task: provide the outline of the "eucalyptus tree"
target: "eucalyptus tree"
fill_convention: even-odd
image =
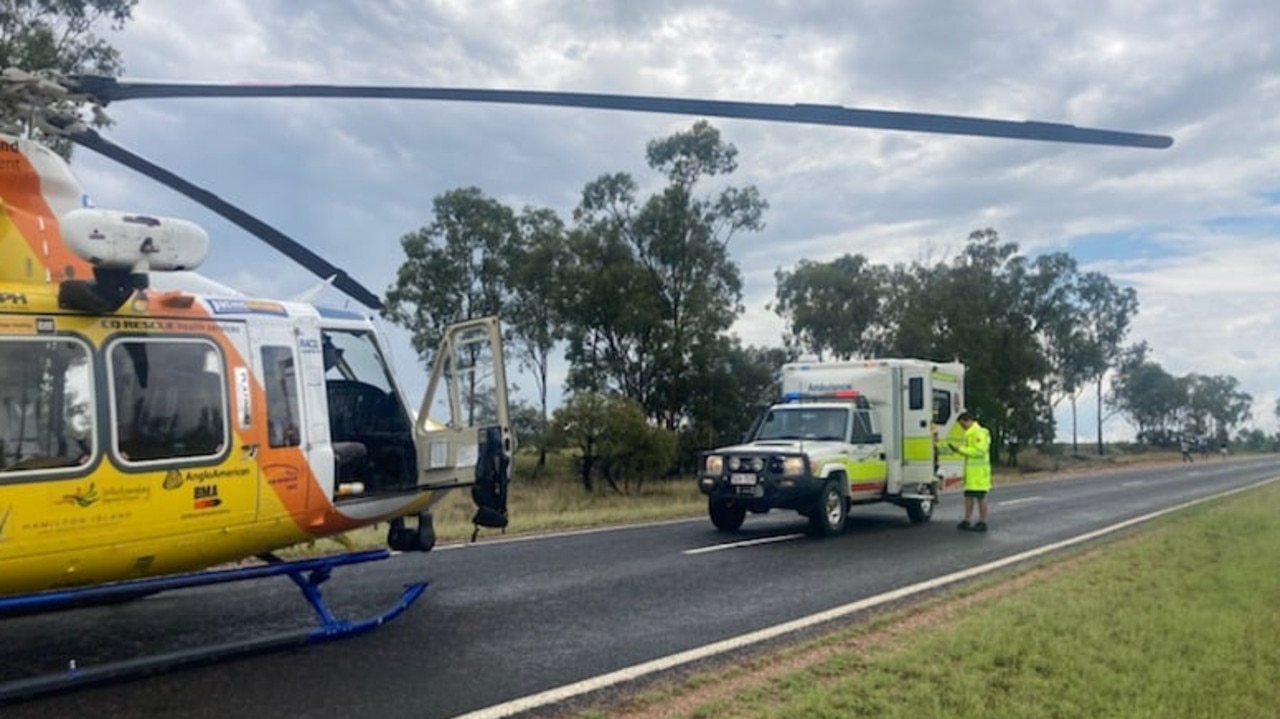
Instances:
[[[116,77],[124,70],[120,52],[95,32],[103,26],[120,31],[131,17],[138,0],[6,0],[0,6],[0,68],[15,68],[27,71],[49,71],[69,75],[91,74]],[[32,133],[64,157],[70,157],[72,145],[61,137],[43,137],[39,127],[29,128],[30,111],[11,103],[0,103],[0,125],[10,128],[30,129]],[[93,123],[99,126],[107,123],[103,116],[95,116]]]
[[[1112,389],[1112,403],[1136,428],[1139,441],[1154,444],[1170,444],[1181,432],[1181,425],[1188,405],[1187,382],[1170,374],[1158,363],[1148,358],[1148,349],[1144,342],[1128,349],[1120,362]]]
[[[1193,374],[1188,377],[1188,406],[1199,434],[1213,437],[1216,442],[1225,442],[1233,431],[1248,418],[1252,407],[1252,396],[1241,389],[1238,378],[1227,375],[1205,375]]]
[[[463,320],[486,315],[502,315],[508,307],[511,295],[510,264],[515,248],[520,246],[520,226],[513,210],[474,187],[449,190],[433,200],[434,219],[430,224],[403,236],[400,243],[407,257],[398,269],[396,280],[387,292],[383,315],[410,330],[412,344],[426,367],[431,368],[434,354],[448,325]]]
[[[692,387],[689,399],[689,420],[681,429],[680,466],[692,471],[699,451],[725,445],[738,443],[765,406],[778,400],[781,394],[779,370],[782,365],[796,359],[795,354],[785,348],[745,346],[736,337],[696,349],[693,358],[700,368],[701,381]]]
[[[829,262],[819,262],[803,259],[791,270],[778,269],[775,273],[776,287],[775,302],[770,307],[789,324],[787,342],[802,351],[812,353],[820,360],[828,356],[834,359],[847,359],[869,355],[873,346],[869,332],[880,322],[889,274],[887,268],[871,265],[865,256],[846,254]]]
[[[883,353],[946,361],[957,360],[966,363],[966,404],[993,433],[993,460],[997,460],[1004,442],[1013,439],[1023,442],[1038,441],[1051,434],[1044,421],[1046,414],[1040,393],[1032,390],[1047,372],[1047,363],[1036,340],[1033,309],[1028,300],[1028,264],[1015,243],[1003,242],[993,229],[973,231],[962,251],[949,262],[896,267],[890,274],[890,290],[884,307],[892,323],[883,341]]]
[[[1055,252],[1038,256],[1032,264],[1024,291],[1033,331],[1045,362],[1046,372],[1037,384],[1043,395],[1041,403],[1047,415],[1040,420],[1050,427],[1054,426],[1053,408],[1064,398],[1071,399],[1073,451],[1076,451],[1076,431],[1075,398],[1090,366],[1094,363],[1092,347],[1082,340],[1082,330],[1084,309],[1079,299],[1079,273],[1076,260],[1067,253]]]
[[[550,364],[563,333],[558,310],[563,292],[558,280],[568,259],[567,231],[563,220],[551,209],[526,208],[516,220],[517,229],[505,260],[511,300],[506,303],[503,319],[508,328],[514,355],[520,367],[531,373],[538,396],[539,420],[537,436],[538,456],[537,467],[542,468],[546,462],[546,429],[549,413],[548,397]]]
[[[1103,435],[1104,405],[1103,386],[1106,375],[1117,367],[1125,350],[1123,344],[1128,334],[1133,319],[1140,309],[1136,291],[1130,287],[1119,287],[1107,276],[1099,272],[1088,272],[1081,276],[1078,290],[1082,311],[1077,322],[1079,332],[1077,339],[1085,361],[1082,381],[1094,381],[1096,405],[1096,448],[1099,455],[1104,453]]]
[[[737,170],[737,151],[708,122],[698,121],[690,130],[648,143],[646,153],[649,167],[665,176],[667,185],[643,200],[636,179],[625,173],[606,174],[588,184],[574,215],[576,224],[570,235],[570,256],[559,283],[567,290],[563,302],[571,389],[617,390],[640,403],[650,417],[673,429],[686,420],[693,388],[701,381],[700,369],[693,359],[695,349],[720,343],[741,311],[742,279],[737,265],[729,256],[728,243],[737,232],[760,230],[767,205],[754,187],[727,187],[712,194],[698,195],[701,181]]]

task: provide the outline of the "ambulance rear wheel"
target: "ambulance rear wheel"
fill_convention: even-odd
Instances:
[[[930,497],[925,499],[909,500],[906,504],[906,509],[911,523],[924,523],[930,521],[936,502],[935,498]]]
[[[747,509],[742,505],[724,502],[711,501],[708,506],[710,519],[717,529],[724,532],[735,532],[743,525]]]
[[[837,481],[828,481],[824,487],[817,503],[810,511],[809,515],[810,533],[816,536],[834,536],[843,532],[847,516],[847,506]]]

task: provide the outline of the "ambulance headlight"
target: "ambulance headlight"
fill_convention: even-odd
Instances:
[[[790,456],[784,458],[782,464],[782,472],[784,476],[803,476],[806,472],[806,467],[805,458],[801,456]]]
[[[723,468],[724,458],[719,455],[709,455],[705,458],[704,473],[707,474],[718,475],[723,473]]]

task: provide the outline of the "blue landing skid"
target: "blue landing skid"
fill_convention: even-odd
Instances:
[[[375,628],[399,616],[426,590],[427,582],[406,585],[397,603],[381,614],[361,621],[349,621],[336,618],[324,603],[318,586],[328,579],[334,567],[386,559],[392,554],[384,549],[292,561],[271,561],[266,565],[127,581],[80,589],[43,592],[0,599],[0,617],[138,597],[174,589],[242,581],[286,574],[299,588],[316,613],[320,627],[311,629],[294,630],[244,641],[220,644],[88,667],[72,667],[64,672],[0,683],[0,706],[14,699],[28,699],[42,694],[233,657],[313,644],[357,635]]]

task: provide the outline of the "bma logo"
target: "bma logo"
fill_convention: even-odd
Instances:
[[[216,484],[204,484],[193,487],[193,508],[199,510],[210,509],[221,505],[222,501],[218,496],[218,488]]]

